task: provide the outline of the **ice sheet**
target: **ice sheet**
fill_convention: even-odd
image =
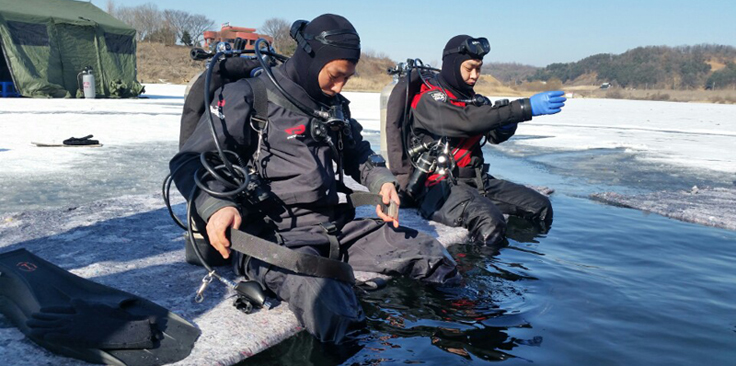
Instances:
[[[542,136],[546,138],[517,140],[517,144],[564,150],[584,150],[600,148],[624,148],[636,154],[639,159],[686,168],[705,168],[723,172],[736,173],[736,105],[728,105],[604,99],[569,99],[562,112],[556,115],[535,117],[532,121],[521,124],[517,131],[517,136]]]
[[[265,313],[248,317],[248,321],[233,319],[239,314],[230,307],[225,291],[215,292],[204,308],[193,308],[189,296],[202,274],[202,270],[182,263],[181,234],[170,221],[157,195],[125,197],[42,211],[3,215],[0,224],[0,245],[5,249],[26,245],[55,262],[65,257],[65,266],[80,274],[114,285],[123,277],[130,281],[143,281],[140,276],[158,276],[157,266],[164,266],[181,278],[181,283],[148,293],[134,286],[126,289],[151,298],[159,296],[162,304],[198,323],[204,332],[193,354],[184,364],[200,364],[204,362],[235,362],[251,353],[259,351],[299,330],[294,317],[281,305],[272,313],[280,322],[269,322]],[[628,149],[639,158],[685,168],[694,167],[736,173],[736,120],[736,106],[724,105],[612,100],[571,99],[562,114],[537,118],[520,126],[514,143],[533,147],[574,150],[620,147]],[[59,142],[71,136],[80,137],[91,133],[106,146],[139,146],[163,142],[174,145],[178,138],[184,86],[172,85],[146,85],[146,99],[101,100],[0,98],[0,183],[14,182],[24,177],[65,172],[71,165],[84,166],[85,159],[92,161],[109,155],[107,148],[37,148],[30,141]],[[11,356],[25,364],[68,364],[53,355],[38,356],[38,349],[13,328],[0,331],[0,343],[8,345],[0,351],[0,356]],[[374,133],[379,130],[379,93],[344,93],[350,101],[353,117],[360,121],[366,131]],[[447,245],[465,239],[466,231],[423,221],[411,210],[402,211],[402,223],[433,234]],[[86,256],[75,257],[64,254],[64,245],[81,254],[94,252],[80,244],[85,242],[103,246],[125,244],[129,251],[104,250],[108,260],[103,267],[96,263],[103,259]],[[280,333],[269,341],[251,337],[250,329],[258,329],[269,324],[280,328]],[[220,338],[223,329],[230,329],[227,338]],[[136,266],[145,270],[141,272],[131,271]],[[240,339],[241,343],[234,345],[232,339]],[[523,139],[534,136],[547,138]],[[69,187],[59,186],[59,192]]]

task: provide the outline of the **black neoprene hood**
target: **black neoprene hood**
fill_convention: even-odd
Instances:
[[[453,52],[449,54],[444,55],[442,61],[443,61],[440,75],[443,82],[453,90],[458,91],[462,94],[462,97],[469,97],[475,94],[472,86],[468,85],[463,79],[460,72],[460,67],[463,62],[472,58],[469,54]],[[443,54],[448,50],[453,50],[459,47],[468,39],[473,38],[468,35],[459,35],[450,39],[443,50]]]
[[[354,27],[348,20],[341,16],[332,14],[323,14],[310,21],[301,31],[310,47],[306,50],[299,45],[291,59],[285,65],[287,75],[304,89],[310,97],[318,101],[328,103],[332,99],[321,91],[318,79],[319,73],[326,64],[334,60],[346,59],[357,64],[360,58],[360,39]]]

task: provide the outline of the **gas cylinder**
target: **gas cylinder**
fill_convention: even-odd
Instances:
[[[93,99],[96,97],[95,82],[95,78],[92,71],[92,67],[88,66],[82,72],[82,77],[83,91],[85,99]]]
[[[394,75],[393,80],[382,89],[379,102],[380,106],[380,152],[382,156],[386,157],[388,156],[387,151],[386,125],[387,121],[387,108],[388,100],[394,88],[398,82],[398,75]],[[389,165],[388,160],[387,162],[387,168]]]

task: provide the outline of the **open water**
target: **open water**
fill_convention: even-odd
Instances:
[[[557,190],[551,197],[556,216],[550,233],[541,235],[520,219],[510,221],[507,246],[497,249],[458,244],[449,248],[462,268],[465,280],[463,287],[436,289],[405,279],[394,280],[385,288],[362,296],[370,330],[353,343],[334,348],[318,344],[303,332],[241,364],[246,365],[449,365],[502,363],[512,365],[736,365],[736,232],[689,224],[634,210],[604,205],[588,199],[589,193],[614,190],[625,194],[662,189],[686,189],[693,185],[722,185],[731,183],[722,177],[672,170],[665,167],[638,163],[624,151],[608,150],[565,152],[514,149],[513,140],[485,151],[497,177],[525,184],[548,186]],[[134,193],[148,193],[162,181],[167,169],[166,163],[176,149],[175,142],[159,145],[111,147],[99,163],[102,169],[84,170],[69,169],[65,176],[41,177],[4,177],[0,207],[7,211],[68,205]],[[366,134],[376,147],[377,134]]]
[[[604,205],[587,199],[589,193],[613,190],[624,193],[725,184],[722,177],[709,177],[693,172],[672,171],[665,167],[638,163],[623,151],[611,150],[577,152],[527,151],[512,157],[513,141],[505,149],[486,148],[486,155],[492,163],[491,174],[520,183],[549,186],[558,190],[551,197],[556,215],[550,233],[540,234],[520,219],[509,222],[508,245],[498,250],[462,244],[449,247],[464,272],[465,283],[459,288],[433,289],[405,279],[393,280],[386,288],[362,296],[370,331],[354,343],[338,347],[320,345],[304,332],[246,361],[241,365],[480,365],[500,362],[509,365],[736,365],[736,232],[685,223],[635,210]]]

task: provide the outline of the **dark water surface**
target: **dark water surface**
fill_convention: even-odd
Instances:
[[[550,233],[541,236],[522,220],[510,221],[508,246],[498,250],[461,244],[449,247],[464,272],[465,283],[459,288],[433,289],[405,279],[394,279],[387,288],[361,296],[371,331],[352,344],[336,347],[320,345],[304,332],[242,363],[242,365],[430,365],[487,364],[592,365],[736,365],[736,232],[685,223],[631,209],[608,206],[587,199],[589,193],[607,191],[627,193],[665,189],[681,189],[694,185],[721,185],[724,181],[694,172],[672,171],[665,167],[634,163],[633,157],[619,150],[571,152],[530,152],[514,157],[493,148],[485,152],[493,164],[491,171],[499,177],[526,184],[550,186],[558,191],[551,196],[556,216]]]

